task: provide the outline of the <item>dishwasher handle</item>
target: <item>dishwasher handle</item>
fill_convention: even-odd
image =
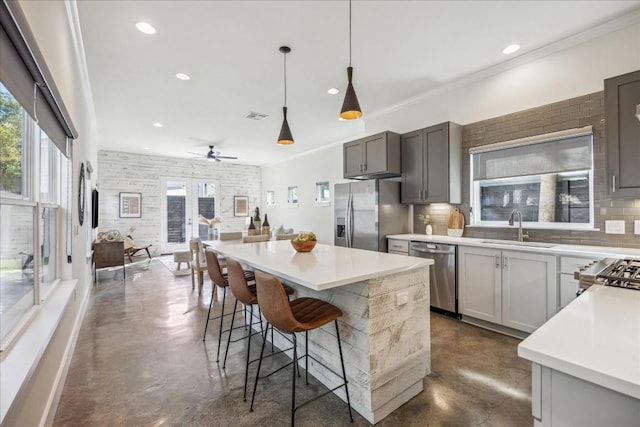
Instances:
[[[435,254],[452,254],[455,252],[451,251],[444,250],[426,249],[425,249],[413,247],[412,246],[411,251],[422,253]]]

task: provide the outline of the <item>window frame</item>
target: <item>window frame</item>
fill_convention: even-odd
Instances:
[[[523,221],[521,227],[531,229],[566,230],[597,230],[595,227],[595,209],[594,168],[594,147],[593,134],[590,135],[591,157],[591,166],[588,171],[589,193],[590,202],[589,207],[589,223],[549,222],[541,222]],[[470,194],[469,198],[470,214],[470,222],[469,227],[503,228],[508,227],[507,220],[503,221],[486,221],[481,219],[481,201],[480,180],[474,180],[474,160],[473,156],[478,153],[469,152],[469,184]],[[537,175],[529,175],[517,177],[501,178],[497,178],[492,180],[508,180],[513,179],[535,177],[540,177],[546,174],[539,174]],[[501,145],[508,143],[498,143]],[[539,138],[543,139],[543,135]]]
[[[63,234],[64,224],[70,214],[62,207],[63,191],[71,177],[62,175],[63,159],[64,155],[24,107],[7,88],[6,90],[20,106],[22,118],[21,153],[21,195],[5,191],[0,191],[0,206],[19,206],[31,208],[31,242],[33,254],[33,292],[24,296],[13,306],[7,308],[6,315],[19,306],[22,307],[11,321],[11,327],[0,339],[0,352],[6,351],[18,340],[41,306],[54,292],[61,280],[62,264],[64,257],[59,244]],[[45,209],[53,209],[54,218],[51,224],[55,237],[50,243],[50,251],[55,252],[55,261],[49,265],[54,269],[50,282],[43,282],[41,275],[43,271],[41,247],[45,240],[40,220]],[[49,142],[47,191],[48,196],[43,198],[42,189],[41,163],[42,138],[45,134]],[[31,299],[30,306],[26,301]]]

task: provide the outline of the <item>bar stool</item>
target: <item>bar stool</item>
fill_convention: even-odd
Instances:
[[[212,320],[210,316],[214,300],[216,285],[222,289],[223,289],[223,297],[221,309],[221,315],[215,318],[220,318],[220,324],[218,338],[218,347],[217,351],[216,362],[219,362],[220,345],[223,332],[223,325],[225,314],[225,306],[227,290],[229,286],[228,279],[228,275],[223,273],[218,260],[216,253],[206,249],[205,254],[207,263],[207,270],[213,284],[212,289],[212,294],[206,322],[203,335],[203,341],[206,341],[206,334],[208,327],[209,320]],[[255,277],[253,272],[244,272],[245,281],[255,282]],[[235,318],[235,313],[237,306],[237,301],[232,314]]]
[[[328,391],[334,391],[344,386],[346,394],[350,420],[353,421],[343,356],[337,320],[343,314],[341,310],[330,303],[314,298],[302,297],[289,302],[280,280],[263,272],[255,271],[257,299],[263,315],[267,322],[267,327],[270,325],[281,332],[290,334],[293,342],[293,356],[291,364],[293,365],[292,386],[291,425],[294,426],[295,416],[295,410],[328,393],[323,394],[305,402],[296,407],[295,403],[296,369],[298,362],[296,332],[305,332],[305,365],[305,378],[308,385],[308,331],[318,328],[334,320],[342,371],[342,377],[343,383]],[[253,392],[250,410],[253,411],[253,406],[266,340],[266,333],[263,341]],[[324,365],[318,359],[313,358],[317,363],[321,364],[338,376],[340,375]]]
[[[246,400],[246,395],[248,375],[248,370],[250,354],[253,319],[253,306],[258,304],[255,285],[249,286],[246,278],[246,274],[241,265],[238,261],[227,258],[227,264],[228,282],[232,293],[236,300],[234,307],[234,314],[236,310],[238,301],[250,307],[250,315],[249,334],[245,338],[249,338],[248,341],[245,365],[245,375],[243,401]],[[225,367],[230,341],[231,343],[231,333],[229,331],[223,364],[223,368]],[[285,286],[285,293],[287,297],[295,292],[292,288]],[[233,331],[234,320],[236,316],[232,316],[230,331]],[[262,320],[260,317],[261,329],[262,331]],[[258,306],[259,316],[260,314],[260,307]],[[273,340],[273,331],[272,333],[272,342]]]

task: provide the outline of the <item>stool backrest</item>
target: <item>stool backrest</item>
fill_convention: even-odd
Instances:
[[[241,240],[243,236],[241,231],[237,231],[239,232],[220,232],[219,238],[221,241],[236,240]]]
[[[251,291],[248,286],[243,268],[240,263],[233,259],[227,258],[226,263],[227,261],[228,282],[233,296],[244,304],[256,304],[257,302],[255,295]]]
[[[223,275],[216,253],[207,249],[205,252],[206,260],[206,265],[209,276],[213,283],[221,287],[225,287],[228,286],[228,281]]]
[[[256,236],[244,236],[243,239],[243,243],[244,243],[265,242],[269,240],[271,236],[267,235],[260,235]]]
[[[200,269],[200,267],[204,267],[205,262],[206,264],[206,259],[204,255],[204,248],[202,242],[199,238],[192,238],[190,241],[190,249],[192,253],[192,259],[198,269]]]
[[[298,236],[298,233],[290,233],[288,234],[277,234],[276,236],[276,240],[292,240]]]
[[[280,280],[273,276],[267,274],[257,270],[255,273],[256,280],[257,298],[262,313],[266,320],[276,328],[284,332],[292,332],[297,331],[299,323],[294,316],[287,296],[284,288]]]

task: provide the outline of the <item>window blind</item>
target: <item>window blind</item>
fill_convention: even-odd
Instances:
[[[541,136],[540,140],[530,139],[526,142],[516,141],[512,144],[499,143],[492,148],[488,146],[471,149],[473,168],[473,180],[492,179],[567,172],[583,170],[588,170],[592,168],[592,133],[590,129],[588,133],[581,133],[577,135],[566,135],[554,138]]]
[[[0,1],[0,50],[2,57],[0,64],[0,80],[28,113],[38,124],[64,155],[68,155],[67,150],[67,138],[77,138],[77,132],[69,119],[69,115],[61,102],[47,68],[21,11],[17,5],[9,7],[4,1]]]

